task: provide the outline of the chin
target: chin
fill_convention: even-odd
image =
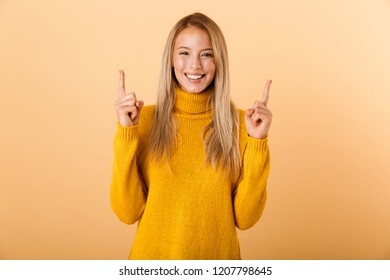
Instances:
[[[205,85],[198,85],[196,86],[192,85],[188,85],[182,86],[180,87],[185,91],[189,93],[201,93],[211,88],[212,87],[212,83]]]
[[[203,92],[206,88],[204,87],[195,87],[197,88],[191,87],[181,87],[181,89],[189,93],[193,93],[194,94]]]

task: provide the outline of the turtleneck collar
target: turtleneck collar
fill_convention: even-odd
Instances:
[[[211,91],[207,90],[201,93],[189,93],[177,87],[176,90],[176,100],[174,108],[176,112],[180,113],[189,114],[199,114],[211,111],[211,104],[209,104],[209,100],[211,95]]]

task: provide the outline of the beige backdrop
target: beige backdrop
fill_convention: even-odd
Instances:
[[[270,138],[272,165],[269,181],[269,199],[262,219],[252,228],[239,234],[243,259],[390,259],[390,129],[390,1],[380,0],[313,1],[309,0],[237,1],[128,1],[122,0],[102,1],[2,0],[0,4],[0,159],[0,259],[126,259],[137,227],[122,224],[110,210],[109,193],[113,156],[112,142],[116,127],[116,117],[113,104],[117,96],[118,69],[125,69],[127,90],[133,90],[148,104],[154,103],[163,46],[169,31],[180,18],[197,10],[213,18],[223,30],[228,43],[232,79],[233,99],[240,108],[247,108],[260,96],[267,78],[273,80],[269,105],[274,115]]]

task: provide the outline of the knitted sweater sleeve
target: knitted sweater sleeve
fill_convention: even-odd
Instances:
[[[268,138],[261,140],[247,136],[247,143],[244,151],[240,177],[237,185],[233,193],[233,201],[235,220],[236,225],[239,229],[244,230],[250,228],[258,221],[261,216],[265,206],[267,195],[266,185],[270,169],[270,156],[267,142]]]
[[[138,130],[138,126],[124,127],[118,123],[118,128],[114,140],[114,159],[112,179],[110,188],[111,206],[113,210],[120,220],[128,224],[134,224],[141,216],[145,207],[147,193],[145,187],[137,162]]]

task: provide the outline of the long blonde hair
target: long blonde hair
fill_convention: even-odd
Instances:
[[[205,146],[206,158],[206,163],[211,165],[215,168],[220,167],[234,178],[238,177],[240,166],[240,156],[238,140],[238,113],[230,97],[230,84],[227,49],[225,40],[221,30],[215,22],[203,14],[199,13],[195,13],[185,17],[178,21],[171,31],[167,39],[163,55],[156,108],[153,126],[151,130],[151,135],[147,152],[149,156],[151,155],[157,161],[164,158],[169,162],[175,145],[177,130],[177,122],[173,113],[176,96],[176,89],[179,85],[174,74],[172,61],[174,44],[177,37],[180,32],[188,27],[193,26],[205,31],[209,34],[214,54],[216,70],[214,79],[211,85],[213,90],[210,101],[212,106],[213,114],[212,120],[205,128],[202,135]]]

